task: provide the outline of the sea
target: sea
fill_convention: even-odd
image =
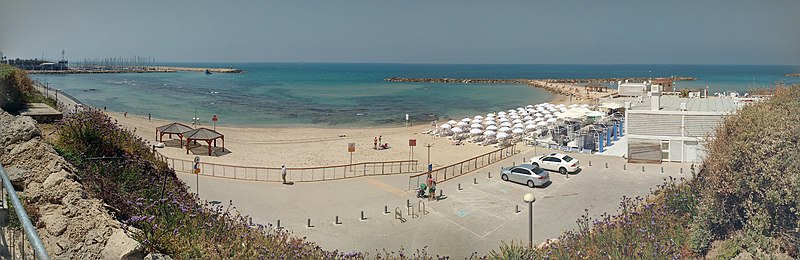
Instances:
[[[786,84],[800,83],[800,78],[783,76],[789,73],[800,73],[800,66],[724,65],[493,65],[437,64],[298,63],[164,63],[156,65],[174,66],[228,68],[243,69],[245,73],[234,74],[220,73],[206,74],[196,72],[101,74],[31,75],[36,79],[62,91],[91,106],[122,112],[188,123],[198,117],[201,124],[211,124],[212,115],[217,115],[218,124],[254,127],[360,127],[369,126],[388,127],[404,125],[407,113],[412,124],[428,124],[434,120],[455,119],[545,102],[553,97],[549,92],[523,85],[481,84],[401,83],[384,81],[388,77],[431,78],[484,78],[499,79],[522,78],[585,78],[689,76],[699,80],[676,82],[675,88],[708,88],[711,93],[729,91],[745,92],[755,88],[768,88],[780,81]]]

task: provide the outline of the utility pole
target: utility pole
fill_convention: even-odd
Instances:
[[[430,172],[432,168],[432,164],[430,162],[430,148],[434,145],[429,143],[430,144],[426,144],[427,152],[427,163],[429,172]]]

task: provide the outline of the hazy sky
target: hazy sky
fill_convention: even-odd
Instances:
[[[447,0],[393,1],[370,0],[360,1],[301,1],[85,1],[3,0],[0,4],[0,49],[7,57],[39,57],[58,58],[63,48],[71,60],[118,56],[153,56],[162,61],[263,61],[444,63],[606,64],[800,64],[800,0],[743,1],[739,0],[668,1],[642,0],[597,0],[451,1]]]

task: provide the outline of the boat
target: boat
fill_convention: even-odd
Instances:
[[[209,71],[211,70],[206,69],[205,72],[206,75],[209,75],[213,73]]]

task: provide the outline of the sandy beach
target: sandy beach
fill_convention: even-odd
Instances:
[[[187,154],[185,148],[180,148],[175,134],[169,142],[169,135],[164,135],[164,140],[168,147],[159,149],[159,152],[168,157],[190,160],[199,155],[202,161],[216,163],[244,166],[277,167],[284,165],[288,167],[303,167],[350,164],[350,155],[347,151],[348,143],[356,143],[356,150],[353,154],[353,162],[367,162],[415,159],[423,166],[428,161],[426,144],[434,145],[430,148],[430,161],[434,167],[447,165],[474,157],[498,149],[492,146],[484,147],[469,143],[462,145],[453,145],[451,141],[444,137],[438,138],[423,132],[433,129],[429,123],[423,125],[387,127],[361,128],[259,127],[246,127],[230,126],[220,121],[215,129],[225,136],[225,152],[216,147],[212,156],[207,156],[207,149],[204,142],[197,142],[204,146],[194,148]],[[114,118],[124,127],[132,130],[152,144],[156,143],[156,127],[175,122],[158,119],[149,120],[146,116],[128,114],[126,118],[122,113],[109,111],[108,114]],[[570,104],[570,97],[556,94],[550,103],[561,104]],[[374,150],[374,138],[381,136],[381,143],[389,143],[390,149]],[[409,139],[416,139],[417,145],[413,150],[413,156],[410,156]],[[205,124],[200,126],[213,129],[213,124]],[[587,102],[588,100],[573,100],[572,103]],[[179,122],[190,126],[192,122]],[[484,114],[491,111],[484,111],[479,114]],[[218,141],[217,146],[223,145]]]

